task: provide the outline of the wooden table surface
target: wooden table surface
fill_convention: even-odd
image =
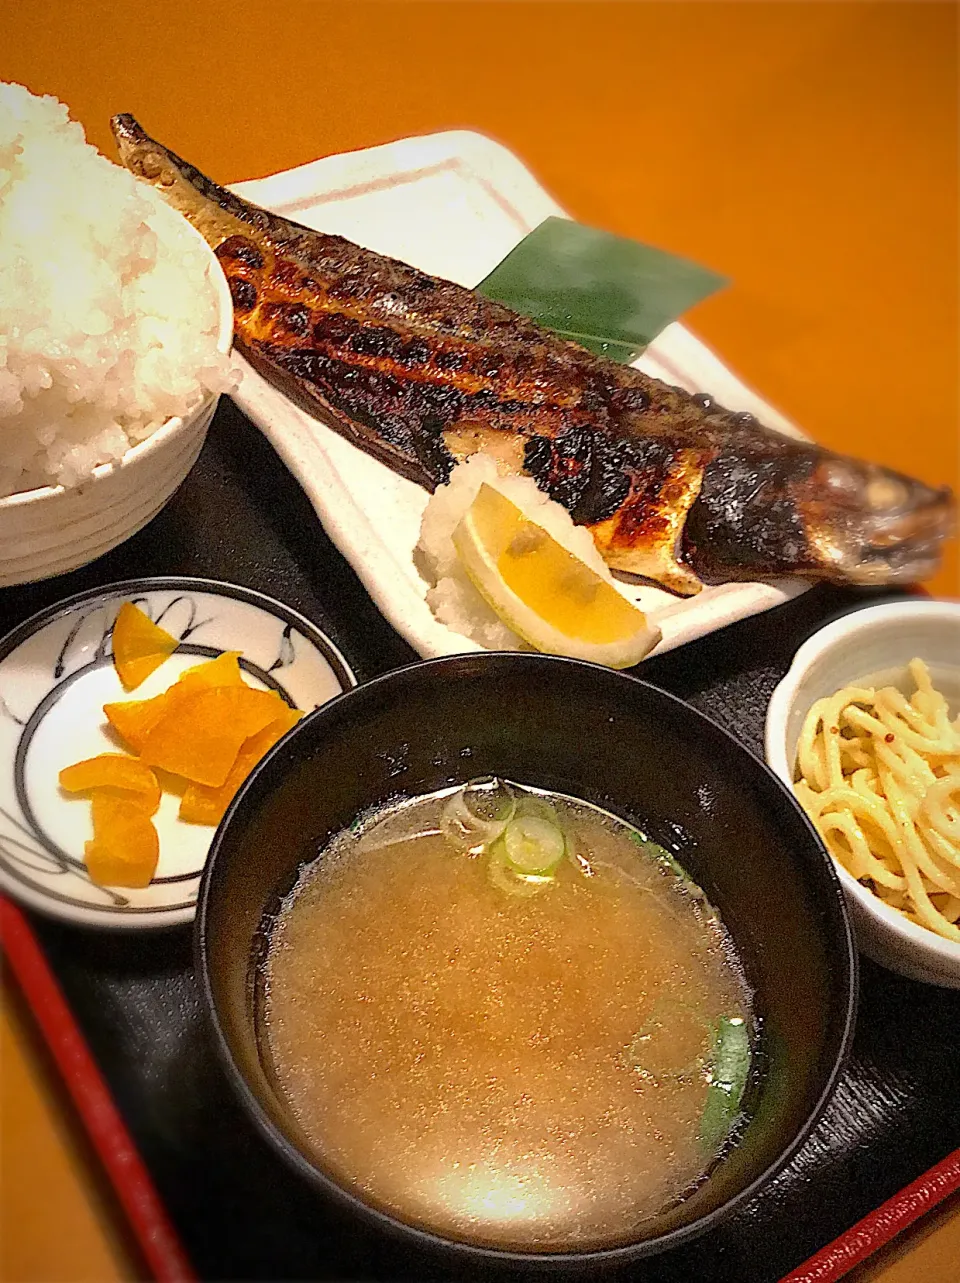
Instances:
[[[744,379],[825,445],[867,456],[936,484],[958,480],[958,9],[954,3],[365,3],[169,0],[123,5],[106,0],[37,0],[0,9],[0,77],[61,98],[100,148],[112,156],[109,115],[129,110],[156,136],[220,182],[257,177],[328,154],[442,129],[473,128],[509,146],[574,217],[697,259],[730,277],[734,285],[690,314],[690,324]],[[67,1283],[144,1277],[141,1265],[18,998],[6,985],[0,1029],[0,1277],[8,1283]],[[920,1225],[850,1279],[935,1283],[958,1278],[960,1209],[954,1202]],[[959,590],[956,542],[930,588],[945,596]]]

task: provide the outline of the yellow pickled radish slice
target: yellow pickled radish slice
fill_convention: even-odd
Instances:
[[[123,602],[117,615],[113,630],[112,641],[114,664],[122,684],[127,691],[133,689],[141,683],[167,659],[179,647],[178,639],[156,624],[138,607],[130,602]]]
[[[63,768],[59,775],[59,784],[66,792],[88,792],[92,790],[116,790],[128,795],[127,800],[141,805],[148,815],[153,815],[160,805],[161,789],[154,772],[139,760],[122,754],[106,753]]]
[[[236,686],[244,684],[239,662],[240,651],[222,652],[218,657],[186,669],[178,678],[177,685],[184,688],[199,689],[222,686]]]
[[[174,684],[161,694],[147,700],[121,701],[105,704],[103,708],[108,721],[125,742],[137,753],[141,752],[148,735],[172,709],[183,704],[191,695],[213,688],[245,686],[239,666],[239,652],[224,652],[215,659],[185,670]]]
[[[466,573],[489,604],[510,628],[539,651],[577,658],[624,669],[640,661],[660,639],[660,631],[605,578],[574,555],[492,486],[484,484],[452,535],[454,546]]]
[[[94,837],[85,844],[85,860],[90,879],[99,885],[145,888],[153,878],[159,858],[159,841],[156,828],[141,805],[94,788],[92,792],[92,806]]]
[[[279,717],[259,732],[249,737],[244,741],[223,785],[217,788],[190,782],[182,796],[179,812],[180,819],[189,822],[215,825],[219,823],[240,786],[260,759],[290,730],[303,715],[299,710],[285,708]]]

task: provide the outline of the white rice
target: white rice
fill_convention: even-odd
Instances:
[[[531,649],[495,613],[464,572],[453,544],[452,534],[484,483],[490,484],[523,511],[529,518],[608,582],[613,580],[588,531],[575,525],[566,509],[543,493],[531,478],[518,475],[501,475],[493,458],[479,452],[453,468],[449,482],[437,489],[424,510],[416,553],[418,565],[430,586],[425,597],[436,619],[445,626],[491,650]]]
[[[75,485],[98,465],[115,461],[171,417],[186,414],[209,395],[236,386],[230,360],[216,349],[220,316],[208,258],[183,219],[165,206],[160,195],[86,144],[82,128],[54,97],[35,97],[20,85],[0,83],[0,496],[51,484]]]

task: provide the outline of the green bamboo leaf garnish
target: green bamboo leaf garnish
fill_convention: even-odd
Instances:
[[[728,283],[726,279],[692,262],[638,242],[556,217],[549,217],[523,239],[477,288],[479,292],[557,332],[560,336],[623,364],[633,360],[669,322]]]

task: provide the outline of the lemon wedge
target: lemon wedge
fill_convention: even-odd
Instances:
[[[605,578],[577,557],[491,485],[484,483],[453,533],[453,543],[464,570],[484,598],[509,627],[537,650],[595,662],[615,668],[627,668],[639,662],[660,639],[660,631]]]

